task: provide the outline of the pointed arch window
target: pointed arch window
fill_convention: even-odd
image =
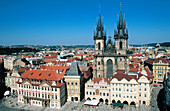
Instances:
[[[101,45],[99,41],[98,46],[98,50],[100,50],[101,46],[99,45]]]
[[[119,46],[120,49],[122,49],[122,41],[120,41]]]

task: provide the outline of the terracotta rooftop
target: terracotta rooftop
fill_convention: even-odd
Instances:
[[[31,79],[46,80],[50,80],[48,81],[52,80],[57,81],[63,79],[64,75],[63,77],[63,74],[57,74],[56,71],[50,70],[29,70],[25,72],[21,77],[22,78],[26,79],[26,78]]]
[[[57,72],[57,70],[59,74],[60,73],[65,74],[66,72],[70,67],[71,66],[40,66],[40,70],[41,69],[53,70]]]
[[[101,79],[103,78],[98,77],[97,78],[93,78],[92,80],[94,83],[98,83],[103,80]],[[108,83],[109,85],[110,83],[110,79],[106,78],[104,78],[104,81]]]

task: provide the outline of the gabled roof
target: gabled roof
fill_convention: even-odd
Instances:
[[[51,70],[58,71],[58,73],[59,73],[62,74],[60,73],[64,74],[66,73],[66,71],[71,67],[69,66],[46,66],[42,65],[44,66],[40,66],[40,69],[44,69]]]
[[[72,62],[71,66],[67,74],[69,76],[80,76],[81,75],[81,71],[80,70],[77,62]]]
[[[50,70],[29,70],[25,72],[21,77],[22,78],[27,79],[25,78],[32,79],[47,80],[54,80],[55,81],[63,79],[63,74],[57,74],[56,71]]]
[[[94,78],[91,80],[95,83],[100,83],[98,82],[102,81],[102,78],[98,77]],[[107,84],[110,84],[110,79],[108,78],[103,78],[106,83],[107,81]]]

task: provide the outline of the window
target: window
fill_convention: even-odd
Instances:
[[[95,95],[95,92],[93,92],[93,95]]]
[[[73,82],[70,84],[73,85]]]
[[[44,94],[42,94],[42,98],[44,98]]]
[[[105,96],[105,93],[103,93],[103,96]]]
[[[114,97],[114,94],[111,95]]]
[[[123,98],[125,98],[125,94],[123,94]]]
[[[44,87],[42,87],[42,90],[44,90]]]
[[[54,99],[54,95],[52,95],[52,99]]]
[[[109,96],[109,93],[107,93],[107,96]]]
[[[141,93],[139,93],[139,97],[141,97]]]
[[[147,97],[146,93],[145,96],[146,97]]]
[[[145,88],[144,90],[146,91],[148,89]]]
[[[130,89],[130,92],[132,92],[132,89]]]
[[[141,88],[139,88],[139,91],[141,91]]]
[[[88,92],[85,93],[88,95]]]
[[[117,97],[118,97],[117,93],[116,96]]]
[[[100,62],[98,62],[98,65],[100,65]]]
[[[102,93],[100,91],[100,96],[102,96]]]
[[[116,87],[116,92],[118,90]]]
[[[122,41],[120,41],[119,46],[120,49],[122,49]]]
[[[91,96],[91,91],[90,94]]]
[[[100,41],[98,44],[98,50],[100,50]]]
[[[134,92],[136,92],[136,89],[134,89]]]
[[[125,88],[124,87],[123,92],[125,92]]]
[[[119,97],[121,97],[121,94],[119,94]]]
[[[48,97],[49,98],[50,98],[49,94]]]
[[[114,91],[114,88],[111,89]]]
[[[74,84],[77,85],[77,82]]]
[[[127,88],[129,86],[127,83]]]
[[[121,88],[119,88],[119,91],[121,91]]]
[[[127,89],[127,93],[129,90],[130,89]]]
[[[67,84],[69,85],[69,81]]]
[[[135,100],[136,99],[136,95],[134,95]]]
[[[129,97],[132,98],[132,95]]]
[[[111,84],[114,86],[114,83]]]
[[[57,99],[57,95],[55,95],[55,99]]]

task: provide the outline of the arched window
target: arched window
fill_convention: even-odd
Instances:
[[[122,49],[122,41],[120,41],[119,46],[120,49]]]
[[[100,41],[98,44],[98,50],[100,50]]]
[[[113,76],[113,63],[111,59],[110,59],[108,60],[107,61],[107,78],[109,78]]]

